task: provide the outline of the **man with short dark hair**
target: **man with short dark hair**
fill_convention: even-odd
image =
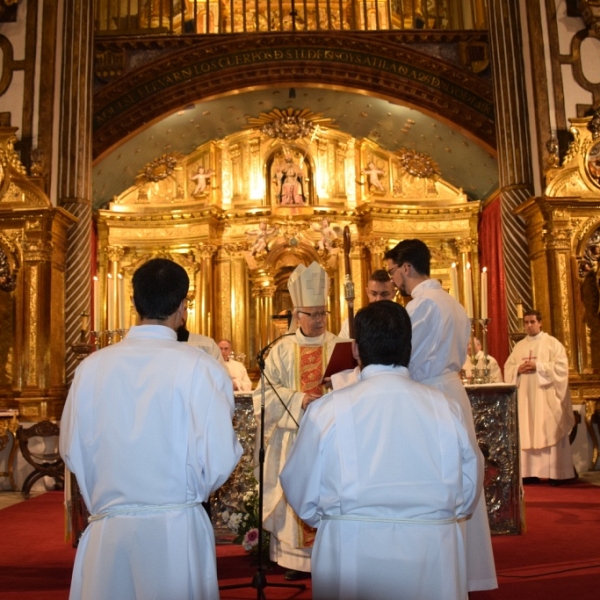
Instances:
[[[397,294],[394,284],[387,273],[384,269],[379,269],[372,272],[367,284],[366,290],[369,303],[384,300],[392,300]],[[348,318],[343,321],[338,337],[346,339],[350,338]]]
[[[186,316],[189,279],[184,268],[168,259],[152,259],[138,268],[133,277],[133,298],[140,324],[130,328],[124,340],[93,353],[79,365],[67,399],[61,422],[60,451],[69,469],[75,474],[91,520],[80,540],[74,564],[70,600],[141,599],[212,600],[219,597],[213,528],[201,503],[226,481],[243,453],[232,426],[234,404],[232,384],[224,369],[207,353],[177,341],[176,331]]]
[[[464,414],[474,443],[477,443],[471,405],[459,375],[466,356],[466,351],[470,335],[470,323],[464,308],[442,288],[439,280],[430,278],[431,253],[426,244],[418,239],[408,239],[402,241],[393,248],[385,253],[388,273],[403,296],[412,296],[406,308],[412,323],[412,351],[409,368],[412,379],[427,385],[431,385],[439,389],[452,401],[458,403]],[[482,492],[479,501],[472,516],[465,521],[466,537],[467,569],[469,591],[497,588],[497,582],[485,498]]]
[[[428,598],[439,600],[462,600],[467,598],[467,580],[461,528],[457,521],[471,513],[480,491],[483,474],[483,458],[471,438],[462,411],[439,391],[412,381],[407,368],[411,351],[411,328],[409,316],[403,306],[391,301],[380,301],[362,308],[356,315],[353,350],[361,369],[359,382],[333,392],[312,403],[302,420],[297,439],[281,475],[281,482],[288,500],[298,515],[310,525],[318,527],[313,556],[313,599],[374,600]]]
[[[521,475],[528,483],[532,479],[547,479],[552,486],[574,477],[574,470],[569,435],[574,423],[573,410],[568,385],[568,360],[564,346],[555,338],[542,331],[542,314],[535,310],[528,310],[523,317],[524,326],[527,336],[516,344],[505,365],[505,382],[517,385],[521,458]]]

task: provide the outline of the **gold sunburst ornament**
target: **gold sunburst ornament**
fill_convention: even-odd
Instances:
[[[432,178],[440,176],[440,170],[437,164],[429,155],[405,148],[401,148],[397,153],[401,164],[408,174],[418,178]]]
[[[180,156],[178,153],[168,153],[170,154],[165,154],[149,163],[144,166],[139,172],[136,179],[139,182],[143,181],[152,182],[157,182],[168,177],[176,169]]]
[[[300,109],[288,108],[283,110],[275,109],[267,113],[260,113],[259,117],[251,117],[247,116],[248,125],[243,128],[248,129],[257,129],[269,137],[289,141],[312,136],[316,127],[335,128],[336,126],[331,118],[322,117],[322,113],[315,113],[308,109]]]

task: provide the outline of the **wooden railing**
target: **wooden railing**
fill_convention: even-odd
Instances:
[[[174,35],[197,34],[253,33],[304,31],[341,31],[416,30],[467,30],[487,28],[486,0],[96,0],[96,35],[142,35],[161,34]]]

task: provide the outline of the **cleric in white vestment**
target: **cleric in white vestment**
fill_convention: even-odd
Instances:
[[[478,338],[474,337],[475,348],[476,352],[475,356],[476,366],[479,371],[481,377],[483,377],[486,366],[489,371],[489,383],[503,383],[502,373],[499,364],[495,358],[488,354],[486,364],[485,357],[480,340]],[[473,375],[473,364],[472,357],[471,344],[469,341],[467,356],[462,368],[466,378],[470,380]]]
[[[463,307],[443,289],[438,280],[429,278],[431,255],[426,244],[419,239],[408,239],[401,242],[385,254],[388,272],[402,295],[412,297],[406,308],[412,322],[412,351],[409,367],[410,375],[414,380],[440,389],[452,401],[457,403],[463,411],[472,439],[476,444],[476,435],[471,405],[459,374],[466,357],[466,351],[470,335],[470,322]],[[473,514],[462,523],[466,530],[467,548],[467,568],[469,591],[492,589],[498,587],[485,498],[483,491]]]
[[[132,327],[123,341],[93,353],[80,364],[69,392],[61,423],[60,451],[70,471],[75,474],[83,499],[92,517],[79,542],[73,571],[70,600],[144,599],[169,600],[215,600],[219,597],[213,527],[201,503],[227,480],[243,452],[231,424],[234,406],[232,384],[225,370],[207,353],[177,341],[176,331],[187,311],[186,293],[190,282],[184,269],[170,260],[152,259],[140,267],[133,276],[134,303],[140,316],[140,325]]]
[[[278,478],[296,438],[299,424],[309,403],[322,396],[325,390],[321,384],[322,377],[334,347],[339,338],[326,330],[327,316],[328,277],[324,269],[314,261],[308,268],[300,264],[289,277],[288,286],[294,307],[293,320],[298,324],[294,333],[284,337],[273,346],[265,362],[264,372],[266,377],[264,419],[265,423],[264,502],[263,514],[264,528],[270,532],[270,559],[287,569],[286,579],[299,578],[301,572],[310,572],[311,564],[310,559],[315,532],[312,528],[303,525],[286,501]],[[260,422],[261,387],[260,382],[253,395],[256,419]]]
[[[541,314],[537,311],[527,311],[523,319],[527,336],[516,344],[505,365],[506,382],[519,386],[517,391],[521,461],[521,476],[525,478],[536,477],[550,480],[553,484],[574,477],[573,461],[569,439],[569,434],[574,424],[573,410],[568,385],[568,360],[564,347],[557,339],[542,331]]]
[[[463,530],[457,521],[473,512],[483,477],[483,458],[469,433],[469,426],[457,404],[449,401],[442,392],[411,380],[406,367],[410,357],[411,324],[405,309],[392,301],[380,301],[362,309],[356,314],[354,352],[362,370],[357,383],[331,393],[312,403],[302,421],[297,439],[281,475],[281,482],[288,500],[298,515],[310,525],[318,527],[312,562],[313,597],[317,600],[389,600],[393,598],[412,600],[466,600],[468,595]]]

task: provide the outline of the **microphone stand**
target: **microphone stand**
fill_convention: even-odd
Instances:
[[[263,565],[263,510],[264,488],[264,465],[265,451],[264,444],[265,402],[265,380],[267,380],[265,373],[265,355],[269,349],[273,347],[281,338],[296,334],[292,333],[287,333],[278,337],[262,349],[257,353],[257,361],[261,375],[261,404],[260,417],[259,446],[258,511],[258,561],[257,568],[251,583],[247,584],[236,584],[218,587],[221,590],[251,587],[257,590],[257,600],[267,600],[263,589],[269,585],[273,587],[296,589],[301,591],[306,589],[306,585],[301,583],[296,584],[276,583],[268,583],[266,577],[265,569]],[[284,403],[285,409],[289,411]],[[273,385],[269,382],[274,391]],[[279,398],[282,403],[284,402]]]

